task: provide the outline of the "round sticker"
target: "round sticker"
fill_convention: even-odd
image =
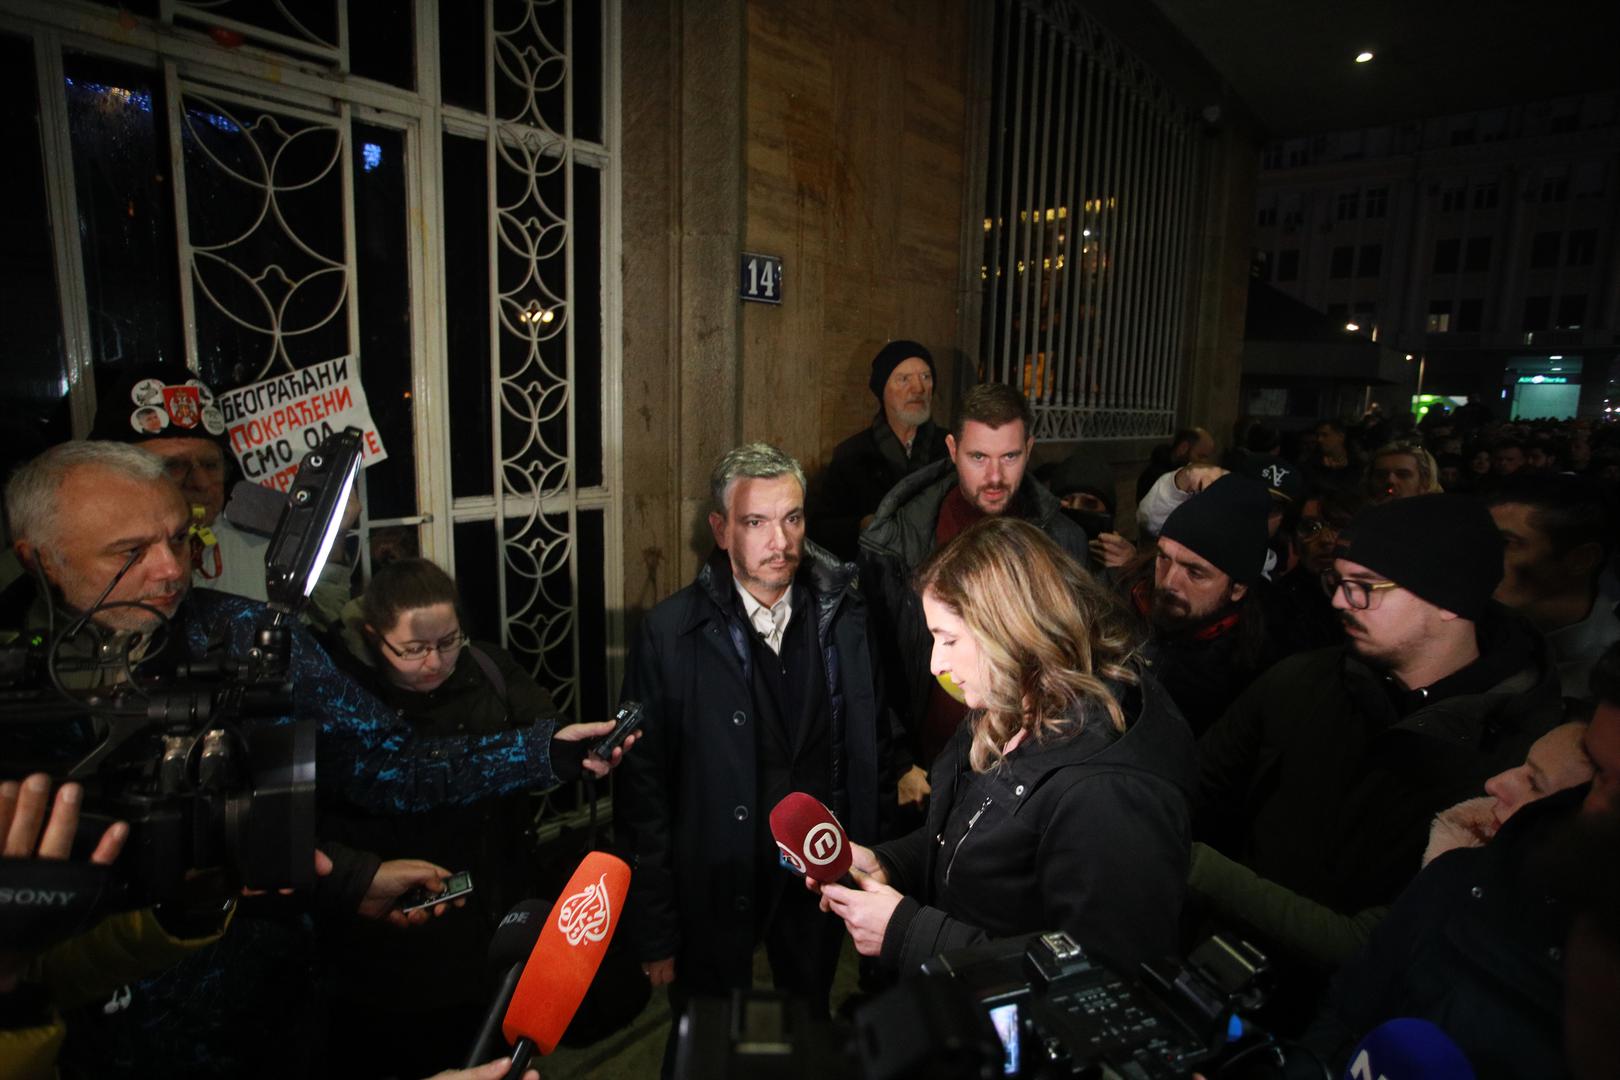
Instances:
[[[222,414],[219,408],[213,405],[206,405],[201,411],[202,426],[211,434],[217,436],[223,433],[225,426]]]
[[[211,404],[214,399],[214,395],[210,388],[199,379],[191,379],[186,381],[186,385],[195,388],[198,393],[199,400],[205,405]]]
[[[135,383],[130,394],[135,404],[142,406],[161,406],[163,399],[163,391],[164,385],[162,381],[154,378],[147,378]]]
[[[169,425],[169,417],[162,409],[150,406],[145,406],[134,411],[131,417],[132,427],[139,433],[146,435],[158,435]]]

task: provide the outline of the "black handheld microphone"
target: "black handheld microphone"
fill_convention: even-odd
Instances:
[[[552,905],[546,901],[531,898],[516,905],[501,921],[490,943],[486,971],[491,980],[499,976],[500,982],[468,1055],[465,1068],[475,1068],[506,1052],[504,1040],[498,1041],[502,1023],[526,963],[540,934]]]

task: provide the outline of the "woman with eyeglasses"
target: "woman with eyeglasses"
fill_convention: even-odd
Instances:
[[[383,857],[423,858],[456,872],[470,871],[474,890],[466,905],[405,934],[352,919],[323,926],[336,967],[342,1024],[334,1028],[329,1060],[334,1075],[422,1075],[459,1064],[487,1000],[483,971],[488,944],[499,919],[519,901],[540,895],[540,873],[531,842],[534,808],[527,792],[472,801],[424,814],[379,817],[336,806],[323,807],[320,835]],[[408,557],[377,569],[363,595],[344,611],[343,638],[326,642],[335,659],[352,677],[427,736],[486,735],[525,725],[553,730],[550,759],[560,783],[586,772],[601,777],[610,765],[584,752],[590,740],[609,734],[613,723],[564,724],[552,699],[523,666],[497,646],[469,639],[453,578],[429,560]]]

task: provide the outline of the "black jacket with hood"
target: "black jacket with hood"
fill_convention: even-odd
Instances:
[[[909,454],[893,432],[881,407],[874,421],[839,444],[817,480],[811,486],[807,511],[807,528],[812,539],[845,561],[857,558],[862,519],[875,512],[884,497],[898,482],[935,462],[948,457],[944,431],[930,420],[917,427]]]
[[[929,669],[932,642],[918,597],[910,584],[913,573],[935,549],[935,535],[942,502],[958,481],[954,463],[947,458],[906,477],[887,494],[860,539],[861,584],[870,602],[873,635],[879,646],[885,684],[896,723],[893,766],[897,777],[916,765],[927,767],[914,744],[927,709],[933,678]],[[1008,514],[1033,522],[1082,566],[1087,565],[1088,539],[1083,529],[1063,514],[1060,502],[1045,486],[1026,473]]]
[[[904,975],[932,955],[989,940],[1060,928],[1123,971],[1134,971],[1138,962],[1178,953],[1177,933],[1190,850],[1188,801],[1194,780],[1194,744],[1184,720],[1153,676],[1143,673],[1141,685],[1122,694],[1128,722],[1124,734],[1116,734],[1103,711],[1093,709],[1077,735],[1021,745],[987,773],[974,773],[969,765],[972,725],[964,722],[935,763],[929,778],[933,792],[924,826],[909,835],[875,849],[892,886],[905,896],[888,924],[881,956]]]

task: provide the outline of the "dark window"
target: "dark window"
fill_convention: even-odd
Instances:
[[[1366,189],[1365,193],[1364,214],[1368,219],[1381,219],[1387,215],[1388,189],[1384,187]]]
[[[1450,300],[1432,300],[1429,305],[1426,323],[1426,331],[1430,333],[1444,333],[1450,331],[1452,304]]]
[[[1370,277],[1377,278],[1381,270],[1381,258],[1382,250],[1381,245],[1364,245],[1360,250],[1357,276],[1365,278]]]
[[[1276,272],[1276,281],[1281,282],[1292,282],[1298,280],[1299,270],[1299,253],[1297,249],[1279,251]]]
[[[1463,269],[1467,272],[1482,272],[1489,269],[1491,254],[1492,239],[1487,237],[1471,237],[1466,240]]]
[[[37,100],[38,88],[32,45],[27,38],[0,35],[0,82],[10,106],[0,113],[0,137],[10,149],[11,196],[0,202],[0,339],[6,342],[6,393],[0,397],[0,420],[8,440],[0,468],[9,469],[49,445],[72,437],[67,397],[67,375],[46,198]]]
[[[1332,303],[1327,305],[1326,310],[1326,314],[1330,322],[1337,323],[1342,323],[1347,320],[1349,313],[1349,305],[1344,303]]]
[[[1440,209],[1442,213],[1458,212],[1466,207],[1466,188],[1460,183],[1443,189],[1440,194]]]
[[[483,4],[446,3],[438,6],[441,98],[445,104],[458,106],[482,113],[486,110],[485,59],[483,26],[485,8]]]
[[[489,251],[485,206],[488,196],[484,142],[448,134],[443,135],[446,293],[445,303],[448,358],[457,376],[448,381],[452,446],[491,446],[491,400],[489,302]],[[488,495],[493,491],[492,467],[488,453],[452,454],[452,494],[456,497]]]
[[[1574,266],[1591,266],[1595,260],[1596,239],[1597,233],[1593,228],[1583,230],[1574,230],[1569,233],[1565,252],[1567,265]]]
[[[1350,246],[1339,246],[1332,249],[1330,272],[1330,278],[1347,278],[1351,276],[1354,261],[1355,249]]]
[[[1473,191],[1473,207],[1477,210],[1486,210],[1495,209],[1499,203],[1500,192],[1498,183],[1493,181],[1476,185]]]
[[[1530,262],[1531,268],[1549,268],[1558,265],[1561,234],[1557,232],[1540,232],[1533,235]]]
[[[1352,191],[1339,194],[1337,198],[1336,211],[1336,219],[1340,221],[1354,220],[1357,216],[1360,200],[1359,192]]]
[[[1264,149],[1262,159],[1262,169],[1276,169],[1281,167],[1283,159],[1282,145],[1273,142]]]
[[[369,0],[364,6],[365,18],[351,23],[348,38],[351,69],[354,74],[408,89],[415,89],[413,3],[409,0]],[[351,8],[351,14],[358,14],[358,9]]]
[[[1461,333],[1476,332],[1481,329],[1482,313],[1482,300],[1477,298],[1467,298],[1458,301],[1455,330]]]
[[[1530,296],[1525,299],[1522,329],[1526,331],[1538,331],[1547,329],[1551,311],[1551,298],[1547,296]]]
[[[1559,298],[1556,329],[1580,329],[1585,321],[1587,299],[1586,295],[1566,295]]]
[[[1255,253],[1251,266],[1251,276],[1261,281],[1268,282],[1272,280],[1274,259],[1272,253],[1264,251],[1260,251]]]
[[[1461,238],[1443,238],[1436,241],[1433,265],[1433,273],[1455,273],[1458,267],[1461,248]]]
[[[1257,226],[1262,227],[1274,226],[1277,222],[1277,208],[1274,202],[1269,205],[1260,207],[1257,213]]]
[[[1545,202],[1561,202],[1567,198],[1569,183],[1567,173],[1561,169],[1556,171],[1551,171],[1543,175],[1540,191],[1540,201]]]
[[[1576,167],[1574,181],[1574,194],[1577,199],[1600,197],[1605,193],[1605,163],[1601,161],[1588,161],[1580,164]]]

